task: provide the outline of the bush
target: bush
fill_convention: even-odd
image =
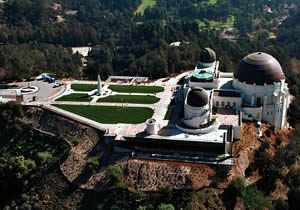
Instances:
[[[89,157],[88,161],[88,165],[91,169],[96,170],[100,168],[100,166],[99,157],[97,156],[92,156],[94,157]]]
[[[175,210],[174,206],[171,204],[163,204],[163,203],[159,205],[158,210]]]
[[[269,209],[270,207],[270,205],[266,197],[263,192],[259,191],[255,185],[251,185],[246,188],[246,189],[243,196],[242,195],[242,199],[246,205],[247,209],[253,209],[258,210]]]
[[[38,157],[40,160],[42,165],[44,165],[46,163],[50,162],[53,158],[51,153],[46,151],[47,152],[40,152],[38,153]]]
[[[110,176],[112,180],[118,187],[123,188],[127,188],[127,184],[125,180],[123,172],[121,168],[114,166],[110,166],[107,171],[109,176]]]
[[[242,197],[244,194],[246,188],[245,184],[245,180],[244,177],[238,177],[231,182],[229,188],[230,186],[233,190],[233,191],[236,195],[237,196]]]
[[[10,158],[9,159],[7,162],[7,169],[9,170],[9,174],[11,174],[20,179],[27,175],[36,168],[36,164],[34,160],[29,159],[25,159],[24,156],[20,155],[22,156],[14,156]]]

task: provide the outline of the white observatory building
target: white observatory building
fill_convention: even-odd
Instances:
[[[289,102],[289,91],[282,68],[277,60],[270,55],[262,52],[256,52],[246,56],[240,61],[234,74],[233,87],[234,88],[242,93],[242,106],[246,108],[248,107],[257,108],[255,112],[253,109],[252,117],[258,120],[266,121],[277,128],[281,128],[285,126],[286,120],[287,110]]]

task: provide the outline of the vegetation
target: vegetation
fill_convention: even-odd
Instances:
[[[110,177],[114,183],[115,183],[117,187],[125,189],[129,186],[128,185],[126,179],[124,176],[122,169],[118,167],[114,166],[110,166],[109,168],[108,166],[107,172]]]
[[[72,93],[74,94],[65,95],[55,100],[58,101],[70,101],[85,102],[90,102],[92,98],[88,95],[86,94],[76,93]]]
[[[165,204],[163,203],[159,205],[158,210],[175,210],[174,206],[171,204]]]
[[[112,91],[124,93],[147,93],[152,94],[164,91],[164,89],[163,87],[155,86],[138,86],[120,85],[110,85],[108,88],[112,90]]]
[[[133,107],[123,107],[101,106],[92,106],[70,105],[56,105],[57,107],[73,113],[82,116],[100,123],[109,124],[123,123],[132,124],[136,124],[145,122],[147,119],[151,118],[153,114],[153,110],[149,108]]]
[[[8,81],[17,80],[28,79],[33,76],[36,76],[46,71],[46,72],[54,74],[59,77],[79,77],[79,72],[80,60],[78,55],[72,55],[70,50],[65,50],[62,46],[58,46],[50,44],[42,44],[33,43],[29,44],[8,44],[0,45],[0,79]],[[1,8],[0,11],[1,14]]]
[[[57,138],[41,133],[33,128],[29,125],[21,121],[22,111],[19,105],[14,105],[12,102],[7,104],[0,104],[0,117],[1,125],[4,125],[0,133],[0,183],[7,183],[5,184],[0,184],[0,195],[1,197],[0,206],[2,201],[6,201],[22,192],[31,181],[35,177],[44,170],[48,168],[49,164],[53,163],[62,157],[68,150],[67,144]]]
[[[105,102],[122,103],[127,103],[144,104],[152,104],[157,103],[160,99],[154,96],[135,95],[134,95],[113,95],[111,96],[100,98],[96,101],[99,102]]]
[[[93,157],[89,157],[88,161],[88,165],[92,170],[96,170],[100,168],[100,162],[99,158],[101,157],[97,156],[91,156]]]
[[[243,177],[239,177],[234,180],[231,183],[228,190],[234,193],[232,194],[240,198],[244,203],[247,209],[253,209],[262,210],[267,208],[268,209],[270,208],[270,204],[268,200],[266,198],[263,192],[259,191],[255,185],[253,185],[245,186],[245,181]]]
[[[164,120],[170,120],[172,116],[174,109],[169,107],[168,107],[167,111],[164,117]]]
[[[98,88],[97,85],[91,84],[73,84],[71,85],[71,89],[73,89],[75,91],[84,91],[88,92],[94,90]]]
[[[142,0],[142,4],[139,6],[135,12],[135,14],[145,15],[144,14],[144,12],[146,8],[151,8],[156,4],[156,0]]]

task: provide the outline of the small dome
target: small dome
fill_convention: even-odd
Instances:
[[[201,107],[207,105],[208,103],[209,98],[207,93],[204,89],[200,88],[194,88],[190,90],[187,97],[187,104],[193,107]]]
[[[216,55],[214,51],[210,48],[204,48],[201,52],[199,56],[199,61],[203,63],[212,63],[216,61]]]
[[[191,77],[190,80],[190,82],[212,82],[213,80],[213,74],[211,72],[199,71],[195,71]]]
[[[265,84],[272,84],[275,82],[279,82],[283,79],[285,79],[285,77],[281,67],[278,61],[272,56],[266,53],[260,52],[257,52],[250,54],[245,57],[240,61],[234,74],[234,77],[241,82],[245,82],[248,84],[264,85]]]

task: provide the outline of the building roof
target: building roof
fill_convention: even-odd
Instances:
[[[194,107],[200,107],[204,106],[208,104],[209,98],[207,93],[204,89],[200,88],[193,88],[188,92],[187,99],[187,104]]]
[[[280,65],[278,61],[272,56],[266,53],[260,52],[256,52],[251,54],[250,54],[245,57],[240,61],[234,74],[234,77],[240,81],[241,82],[245,82],[248,84],[264,85],[265,84],[273,84],[274,82],[278,82],[283,79],[285,78],[284,74]]]
[[[213,74],[211,72],[201,71],[195,71],[192,75],[192,77],[190,79],[191,82],[209,82],[213,81]]]
[[[216,53],[210,48],[204,48],[201,52],[199,56],[199,61],[203,63],[214,63],[212,62],[216,61]]]

